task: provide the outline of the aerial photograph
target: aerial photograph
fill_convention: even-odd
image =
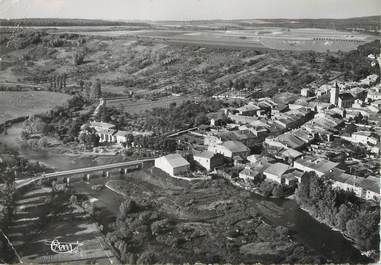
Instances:
[[[381,66],[381,0],[0,0],[0,264],[270,264],[378,264],[380,260]]]

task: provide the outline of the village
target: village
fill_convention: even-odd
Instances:
[[[328,179],[335,188],[352,192],[359,198],[378,202],[380,198],[378,169],[372,170],[370,164],[378,160],[380,152],[379,146],[380,136],[376,129],[380,127],[378,114],[381,106],[381,87],[378,83],[378,75],[372,75],[358,82],[332,82],[315,89],[305,88],[301,89],[301,98],[287,105],[276,104],[271,98],[260,98],[253,100],[243,100],[242,106],[225,108],[215,113],[209,113],[210,125],[199,127],[195,130],[182,132],[174,137],[178,144],[186,144],[188,150],[179,150],[175,153],[155,159],[155,167],[159,168],[170,176],[191,181],[197,179],[201,172],[207,178],[219,175],[229,178],[234,184],[249,190],[258,191],[263,181],[278,184],[285,190],[293,190],[301,180],[306,172],[314,172],[320,177]],[[101,143],[126,145],[130,132],[117,130],[114,124],[93,121],[88,124],[98,135]],[[361,166],[369,169],[357,175],[351,174],[352,168]],[[363,149],[363,156],[353,148]],[[197,139],[196,145],[190,141],[193,137]],[[319,100],[328,95],[328,100]],[[229,95],[235,94],[233,89]],[[133,141],[130,147],[135,147]]]
[[[32,20],[33,28],[22,24],[2,29],[6,33],[1,40],[0,113],[0,263],[59,263],[63,262],[97,264],[193,264],[197,263],[216,264],[292,264],[367,263],[379,260],[381,133],[381,52],[377,32],[370,27],[367,33],[332,29],[328,19],[323,29],[315,26],[324,21],[285,20],[286,27],[279,20],[267,21],[269,27],[253,20],[168,22],[125,22],[78,20]],[[74,244],[78,251],[72,253],[56,252],[51,248],[58,244]],[[364,18],[371,25],[377,25],[378,17]],[[363,21],[355,18],[353,23],[337,20],[350,27]],[[53,26],[39,29],[39,23]],[[4,25],[18,22],[3,20]],[[78,25],[60,28],[67,23]]]

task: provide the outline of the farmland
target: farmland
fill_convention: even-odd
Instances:
[[[319,52],[334,51],[349,51],[366,42],[376,39],[375,37],[363,34],[326,29],[310,29],[308,28],[294,29],[274,27],[259,27],[251,30],[246,29],[224,30],[225,31],[215,30],[211,31],[207,30],[172,30],[123,30],[121,27],[116,30],[92,31],[74,31],[78,33],[89,36],[116,37],[123,37],[159,40],[175,44],[188,44],[206,46],[226,47],[247,48],[257,48],[283,50],[311,50]],[[69,30],[68,32],[75,32]]]
[[[51,109],[56,106],[63,105],[71,96],[59,93],[40,91],[11,92],[4,91],[0,91],[0,124],[8,120],[14,119],[18,117],[36,114],[43,113]]]

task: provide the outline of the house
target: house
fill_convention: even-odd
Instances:
[[[270,136],[265,139],[265,146],[271,149],[273,148],[278,149],[286,149],[290,148],[295,149],[299,149],[305,146],[305,142],[300,139],[292,134],[292,132],[286,132],[286,133],[279,135],[276,137]]]
[[[260,142],[258,138],[254,133],[249,130],[222,130],[220,131],[213,131],[204,136],[204,145],[210,146],[211,145],[221,144],[226,141],[238,141],[249,147],[253,147],[256,145],[260,144]]]
[[[368,101],[373,101],[380,100],[381,98],[381,85],[379,84],[380,85],[371,88],[368,92],[367,97]]]
[[[305,88],[301,89],[301,96],[305,97],[309,97],[314,96],[314,92],[309,88]]]
[[[116,137],[114,136],[115,132],[115,130],[111,129],[99,129],[95,131],[99,137],[99,142],[102,143],[106,142],[107,143],[112,143],[116,142]]]
[[[256,105],[252,104],[254,103],[250,103],[248,104],[236,109],[238,111],[239,115],[249,116],[253,116],[257,114],[257,111],[261,109],[261,108]]]
[[[380,137],[376,134],[374,132],[368,131],[361,131],[357,132],[353,132],[351,137],[353,142],[358,143],[364,144],[365,145],[369,145],[369,144],[374,146],[379,144],[380,142]]]
[[[94,128],[96,132],[96,133],[99,137],[99,142],[103,143],[104,142],[109,142],[111,143],[116,142],[116,138],[114,135],[116,131],[116,129],[115,125],[108,123],[101,122],[91,121],[89,125],[89,127]]]
[[[312,171],[316,173],[318,177],[321,177],[325,175],[335,168],[340,164],[335,162],[334,162],[320,158],[308,157],[302,157],[294,161],[294,168],[299,169],[304,172],[310,172]]]
[[[343,170],[335,169],[325,176],[332,182],[332,187],[347,191],[353,192],[357,197],[367,200],[371,200],[378,201],[380,200],[380,179],[376,177],[370,176],[366,178],[359,177],[345,173]]]
[[[119,143],[127,143],[128,137],[128,136],[130,133],[126,131],[117,131],[114,135],[116,138],[116,142]]]
[[[162,170],[168,174],[172,176],[177,176],[186,174],[190,169],[190,163],[180,155],[178,154],[169,154],[169,155],[161,157],[155,159],[155,167],[156,167]]]
[[[291,168],[289,165],[281,163],[280,163],[271,164],[271,165],[265,169],[263,173],[267,180],[273,181],[282,184],[285,182],[283,176],[287,171],[291,169]]]
[[[245,158],[249,155],[250,151],[250,149],[241,142],[237,141],[227,141],[220,144],[208,147],[208,150],[214,153],[218,153],[224,155],[225,157],[232,158],[235,156],[240,156],[244,158]]]
[[[378,76],[377,74],[372,74],[361,80],[360,79],[360,84],[365,86],[369,86],[373,85],[377,82]]]
[[[280,153],[280,158],[288,162],[292,162],[303,155],[304,154],[294,149],[290,148],[286,149]]]
[[[203,152],[198,152],[194,153],[193,158],[197,163],[208,171],[214,170],[216,168],[224,164],[224,160],[223,156],[214,153],[209,151],[205,151]]]
[[[254,181],[260,177],[261,175],[260,171],[259,171],[254,168],[250,167],[246,167],[241,171],[239,173],[239,178],[244,180],[248,182],[253,181]]]
[[[293,169],[288,170],[287,172],[283,174],[282,178],[284,178],[284,184],[289,185],[296,185],[296,184],[301,182],[302,177],[305,173],[302,171],[293,168]]]
[[[367,178],[361,178],[360,182],[360,186],[363,188],[363,192],[362,197],[363,198],[366,200],[371,200],[380,201],[380,179],[376,177],[372,176],[368,176]]]
[[[355,100],[351,93],[343,93],[338,96],[338,107],[343,108],[350,108],[354,102]]]

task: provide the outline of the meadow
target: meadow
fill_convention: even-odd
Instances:
[[[42,113],[47,111],[57,106],[62,105],[68,100],[71,96],[64,94],[52,92],[38,91],[14,92],[4,91],[0,91],[0,123],[23,116],[32,115]]]

